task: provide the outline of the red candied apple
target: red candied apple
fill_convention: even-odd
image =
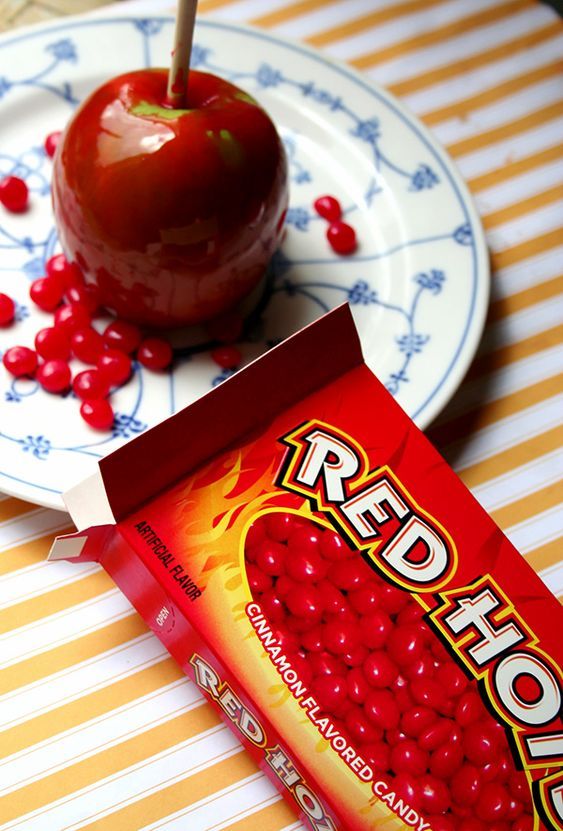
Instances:
[[[69,259],[80,263],[87,282],[98,284],[101,304],[134,323],[167,328],[210,320],[235,305],[257,285],[279,241],[288,200],[286,158],[276,128],[264,110],[245,92],[212,74],[190,71],[186,109],[172,109],[167,103],[167,70],[151,69],[124,74],[104,84],[81,105],[61,138],[53,170],[53,204],[61,243]]]

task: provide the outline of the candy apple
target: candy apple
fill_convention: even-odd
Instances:
[[[56,151],[53,176],[53,202],[60,240],[67,257],[80,263],[87,281],[98,285],[102,304],[131,321],[161,328],[204,322],[232,307],[257,285],[280,239],[287,203],[287,168],[283,147],[275,127],[265,111],[244,91],[212,74],[190,71],[186,109],[172,109],[166,102],[167,70],[151,69],[124,74],[104,84],[83,103],[67,127]]]

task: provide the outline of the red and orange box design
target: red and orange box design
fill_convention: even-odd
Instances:
[[[99,560],[183,668],[204,691],[311,830],[529,831],[563,827],[561,608],[527,564],[364,363],[349,309],[343,306],[302,331],[187,408],[100,462],[100,473],[67,494],[67,503],[80,531],[56,541],[51,557]]]

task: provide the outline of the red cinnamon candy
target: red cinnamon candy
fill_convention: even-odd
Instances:
[[[100,561],[176,659],[210,699],[310,830],[368,831],[380,825],[405,831],[535,831],[560,828],[563,820],[563,774],[561,766],[561,607],[441,458],[365,366],[348,308],[341,307],[279,346],[198,401],[99,462],[99,474],[64,497],[79,531],[56,542],[50,557]]]

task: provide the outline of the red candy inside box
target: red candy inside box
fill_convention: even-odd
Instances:
[[[261,766],[311,830],[530,831],[563,827],[561,607],[427,441],[365,366],[348,309],[343,306],[289,340],[183,411],[100,462],[100,472],[67,494],[67,504],[80,531],[57,541],[50,557],[100,561],[182,666],[231,725]]]
[[[498,827],[522,831],[533,828],[533,806],[526,776],[514,766],[504,728],[491,716],[478,693],[478,689],[446,651],[423,619],[424,610],[416,601],[378,576],[333,530],[294,513],[266,513],[253,523],[246,537],[245,555],[248,584],[274,637],[315,698],[317,711],[308,715],[324,728],[325,718],[355,748],[377,777],[393,777],[392,788],[406,803],[422,811],[433,829],[485,830],[491,822],[505,822]]]

